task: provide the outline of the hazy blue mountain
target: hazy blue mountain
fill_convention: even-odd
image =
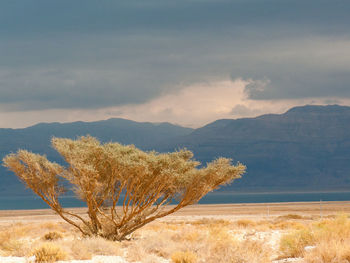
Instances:
[[[166,123],[140,123],[122,119],[112,119],[104,121],[86,123],[86,122],[40,124],[24,129],[0,129],[0,158],[10,152],[14,152],[19,148],[29,149],[34,152],[47,154],[50,160],[60,161],[59,157],[55,151],[50,148],[50,140],[51,136],[75,138],[80,135],[89,134],[98,138],[102,141],[116,141],[126,144],[133,144],[145,150],[154,149],[158,151],[172,151],[179,148],[186,147],[194,152],[195,158],[204,164],[219,156],[228,157],[247,165],[247,172],[242,179],[236,181],[225,190],[245,191],[250,190],[325,190],[350,189],[350,107],[333,105],[331,106],[306,106],[293,108],[283,114],[269,114],[253,118],[217,120],[205,126],[195,130]],[[23,192],[23,186],[14,176],[1,167],[0,172],[0,195],[11,193],[19,194]]]
[[[230,188],[238,190],[247,189],[301,189],[350,189],[350,107],[331,105],[329,106],[306,106],[293,108],[281,115],[270,114],[257,117],[233,120],[227,119],[218,120],[194,131],[190,134],[176,139],[170,143],[159,146],[163,150],[170,150],[180,147],[186,147],[194,152],[197,159],[205,163],[219,156],[230,157],[247,165],[247,172],[242,179],[236,181]]]
[[[0,129],[0,161],[7,154],[11,152],[15,152],[19,149],[26,149],[38,153],[47,155],[49,160],[61,161],[58,154],[50,147],[50,139],[54,136],[58,137],[73,138],[87,134],[99,138],[102,142],[115,141],[125,144],[133,144],[142,149],[153,149],[153,145],[159,141],[166,141],[171,138],[191,133],[193,129],[179,126],[168,123],[160,123],[136,122],[124,119],[110,119],[105,121],[89,122],[57,123],[42,123],[23,129]],[[14,175],[1,166],[0,169],[0,196],[10,192],[20,194],[23,190],[22,184],[17,179]]]

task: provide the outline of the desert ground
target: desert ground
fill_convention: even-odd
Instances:
[[[141,262],[150,263],[162,262],[187,263],[206,262],[261,263],[272,262],[276,263],[287,262],[314,263],[343,263],[350,262],[350,221],[348,215],[350,211],[350,202],[297,202],[291,203],[231,204],[209,205],[192,205],[164,218],[155,221],[145,226],[133,234],[131,240],[120,242],[107,241],[100,238],[83,238],[80,233],[48,209],[36,210],[8,210],[0,211],[0,262],[100,262]],[[86,208],[71,208],[76,213],[85,214]]]

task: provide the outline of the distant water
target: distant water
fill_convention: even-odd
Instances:
[[[200,200],[199,204],[215,204],[238,203],[262,203],[285,202],[293,202],[316,201],[350,201],[350,191],[345,191],[341,192],[308,192],[286,193],[233,193],[223,192],[211,193]],[[25,197],[21,196],[19,197],[0,197],[0,210],[38,209],[49,208],[39,197]],[[84,203],[72,197],[69,196],[61,198],[61,202],[64,207],[83,207]]]
[[[300,202],[325,201],[350,201],[350,191],[344,191],[342,192],[300,192],[278,193],[275,192],[271,193],[212,193],[202,198],[199,203],[202,204],[210,204],[241,203],[264,203],[287,202]]]

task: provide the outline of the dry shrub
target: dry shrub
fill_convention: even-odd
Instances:
[[[5,256],[25,256],[28,251],[28,246],[26,246],[24,242],[18,240],[10,239],[9,240],[1,244],[0,245],[2,251]]]
[[[323,263],[331,263],[348,262],[346,260],[350,261],[350,221],[347,215],[342,214],[333,219],[329,218],[318,221],[301,230],[295,231],[283,236],[281,239],[280,246],[281,257],[298,257],[305,256],[306,261],[312,263],[318,262]],[[313,244],[315,248],[305,252],[305,247]]]
[[[21,231],[19,230],[21,229],[16,226],[14,230],[16,230],[15,231],[10,227],[6,230],[1,231],[0,234],[0,251],[3,251],[4,256],[23,256],[27,254],[29,248],[22,239],[25,235],[26,231]]]
[[[334,219],[325,219],[318,222],[314,223],[312,227],[314,228],[316,241],[314,249],[304,253],[306,262],[311,263],[319,262],[320,263],[332,263],[336,262],[339,263],[346,262],[346,263],[350,262],[350,221],[347,215],[343,214],[338,216]]]
[[[300,215],[296,214],[286,214],[288,215],[284,215],[277,217],[277,220],[290,220],[292,219],[297,220],[304,219],[304,217]]]
[[[239,220],[238,220],[234,223],[239,227],[247,228],[250,227],[256,227],[257,225],[258,224],[254,221],[247,219],[241,219]]]
[[[338,215],[335,219],[326,219],[318,222],[313,225],[317,232],[317,239],[321,240],[325,240],[342,239],[350,238],[350,220],[349,220],[347,215],[345,214],[340,214],[342,215]]]
[[[39,243],[38,237],[43,236],[48,229],[52,232],[58,232],[51,230],[55,230],[66,231],[60,227],[58,223],[49,223],[34,223],[28,224],[18,223],[7,226],[0,231],[0,251],[2,251],[2,254],[8,256],[25,256],[29,254],[31,250],[31,246],[35,246],[35,243]]]
[[[175,263],[196,263],[197,261],[197,255],[194,253],[190,251],[177,251],[171,255],[171,260]]]
[[[61,233],[57,232],[50,232],[46,234],[43,237],[44,240],[48,241],[52,241],[60,239],[62,239],[62,237],[63,237]]]
[[[40,263],[45,262],[45,263],[49,262],[53,262],[66,259],[67,255],[61,248],[51,243],[44,243],[39,247],[35,249],[32,253],[33,256],[35,256],[35,261],[36,263]]]
[[[299,257],[303,256],[304,252],[304,248],[307,246],[312,245],[315,243],[315,239],[314,235],[310,230],[305,228],[306,229],[301,230],[297,230],[285,235],[281,237],[280,243],[280,247],[281,257],[284,258],[295,257]]]
[[[306,263],[346,263],[350,262],[350,240],[348,239],[346,240],[342,240],[322,241],[318,243],[316,247],[305,254],[305,258]]]

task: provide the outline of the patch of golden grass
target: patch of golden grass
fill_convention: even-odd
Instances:
[[[302,216],[297,214],[289,214],[285,215],[279,216],[276,218],[279,220],[290,220],[292,219],[297,220],[306,219]]]
[[[249,228],[256,227],[257,225],[256,221],[251,220],[247,219],[239,219],[241,220],[237,220],[235,223],[235,225],[239,226],[237,227]]]
[[[162,223],[163,228],[157,228],[157,231],[153,231],[154,227],[148,228],[140,229],[138,233],[139,238],[127,243],[126,247],[129,261],[140,261],[144,262],[147,257],[152,256],[162,257],[174,261],[174,256],[184,252],[196,254],[198,262],[219,263],[217,262],[263,263],[270,262],[269,258],[271,249],[261,242],[252,240],[244,240],[240,241],[235,238],[235,233],[242,231],[242,227],[238,227],[235,222],[224,220],[201,219],[194,221],[175,223],[176,228],[171,227],[172,223]],[[254,221],[249,221],[248,224],[254,226],[259,227]],[[243,230],[246,231],[248,227]]]
[[[214,226],[227,226],[232,225],[232,222],[228,221],[229,220],[219,219],[207,218],[203,218],[201,219],[189,222],[192,225],[203,225],[211,227]]]
[[[244,235],[243,239],[236,239],[235,235],[242,236],[242,231],[248,231],[256,233],[255,228],[267,227],[271,222],[260,222],[261,224],[251,220],[241,221],[239,223],[226,220],[202,219],[204,220],[175,222],[155,222],[135,232],[131,240],[123,242],[114,242],[105,240],[101,238],[81,238],[79,233],[63,227],[59,224],[48,223],[27,225],[14,225],[4,231],[0,231],[0,249],[5,253],[1,245],[6,243],[6,255],[30,255],[30,247],[39,248],[47,243],[47,239],[52,241],[48,242],[53,246],[59,247],[65,253],[66,259],[71,259],[83,260],[90,259],[95,255],[124,255],[129,262],[140,261],[144,263],[152,263],[159,262],[159,258],[164,258],[170,260],[176,252],[186,252],[195,254],[197,262],[235,262],[265,263],[270,249],[261,242],[245,239],[255,238],[254,234],[249,236]],[[62,238],[56,238],[57,234],[62,234]],[[1,244],[1,237],[3,241]]]
[[[312,225],[315,232],[316,243],[315,244],[315,248],[305,253],[305,258],[306,262],[311,263],[318,262],[322,263],[345,262],[350,262],[350,221],[347,214],[342,214],[333,219],[325,219],[317,222]]]
[[[245,240],[240,242],[234,241],[229,242],[227,239],[224,243],[223,241],[213,244],[213,245],[204,261],[210,263],[224,262],[231,263],[266,263],[271,262],[269,250],[265,246],[261,241],[251,240]]]
[[[317,232],[317,236],[318,240],[322,240],[343,239],[350,238],[350,220],[349,220],[347,215],[345,214],[340,214],[334,219],[325,219],[320,221],[313,224],[313,226]]]
[[[46,263],[55,262],[59,260],[63,260],[67,258],[67,254],[63,251],[61,247],[58,246],[51,243],[45,243],[40,246],[34,249],[32,253],[33,256],[35,256],[35,262],[37,263],[41,263],[45,262]]]
[[[298,230],[282,236],[280,246],[281,257],[303,257],[304,255],[306,263],[333,263],[350,262],[350,221],[347,215],[339,215],[335,218],[328,218],[314,222],[303,228],[305,229]],[[314,249],[309,249],[305,252],[305,246],[314,246]]]
[[[342,240],[336,239],[338,240],[330,240],[328,241],[324,240],[317,243],[316,247],[305,254],[305,259],[304,257],[305,262],[310,263],[346,263],[350,262],[350,239]]]
[[[25,238],[28,233],[30,229],[28,225],[26,226],[22,224],[16,224],[8,227],[0,232],[0,251],[2,251],[1,255],[2,254],[6,256],[23,256],[27,253],[29,248],[28,246],[23,239],[24,238]]]
[[[307,246],[313,245],[315,243],[315,239],[314,235],[310,230],[305,228],[305,229],[300,230],[296,230],[290,233],[283,236],[282,237],[280,241],[280,247],[281,257],[284,258],[295,257],[299,257],[303,256],[304,252],[304,248]]]
[[[184,223],[182,222],[178,223],[160,222],[154,222],[150,224],[145,226],[142,230],[157,231],[164,229],[173,230],[175,231],[179,229]]]
[[[194,253],[190,251],[177,251],[171,255],[171,258],[172,262],[177,263],[196,263],[197,261],[197,255]]]
[[[291,221],[278,221],[274,223],[273,223],[270,228],[273,229],[279,229],[284,230],[288,229],[297,230],[301,230],[305,228],[305,224],[299,222]]]
[[[172,253],[185,247],[185,241],[181,238],[183,238],[182,231],[173,231],[165,228],[158,231],[151,231],[143,232],[146,230],[140,230],[142,238],[133,240],[130,242],[125,242],[121,243],[127,248],[128,253],[127,259],[130,261],[140,261],[144,259],[149,255],[155,255],[159,257],[169,258]]]
[[[43,237],[44,240],[48,241],[52,241],[60,239],[62,239],[62,237],[63,237],[61,233],[53,231],[53,232],[46,233]]]
[[[231,241],[235,240],[232,234],[229,233],[230,229],[226,227],[220,227],[214,226],[216,227],[208,227],[209,236],[209,240],[215,242],[227,241]]]

